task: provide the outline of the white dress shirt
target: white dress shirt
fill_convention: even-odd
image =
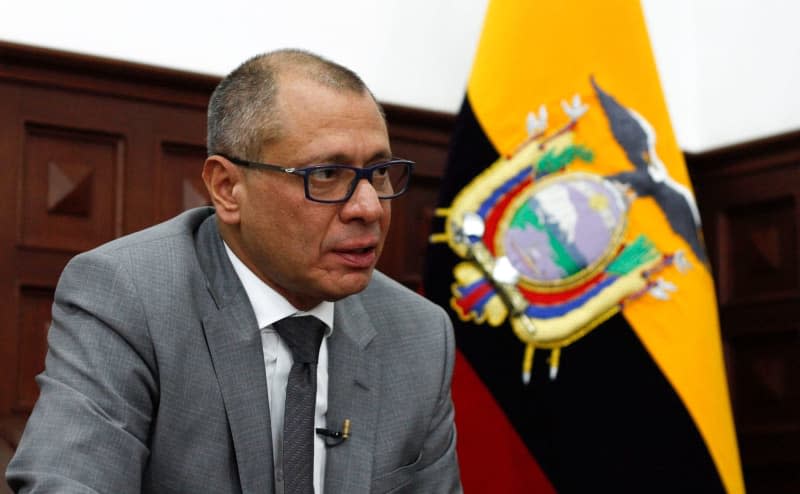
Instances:
[[[282,460],[282,444],[286,390],[289,373],[293,363],[291,351],[274,330],[272,324],[282,319],[295,315],[313,315],[325,323],[327,327],[318,358],[315,428],[325,428],[328,399],[328,362],[327,339],[333,331],[333,302],[324,302],[307,312],[299,311],[283,297],[256,276],[225,244],[226,251],[252,305],[261,334],[269,402],[276,490],[277,494],[283,494],[284,490]],[[313,483],[316,494],[323,494],[326,452],[324,440],[320,436],[315,434],[314,453],[314,470]]]

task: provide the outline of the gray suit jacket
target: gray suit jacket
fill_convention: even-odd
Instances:
[[[223,248],[212,209],[191,210],[163,224],[117,240],[74,258],[64,270],[56,291],[45,371],[38,378],[41,394],[7,474],[10,485],[22,492],[272,493],[274,489],[268,397],[260,335],[252,308]],[[352,423],[350,439],[327,451],[325,493],[460,492],[450,387],[454,358],[452,327],[444,311],[377,272],[366,291],[335,303],[334,332],[329,340],[329,426],[334,429],[348,417]]]

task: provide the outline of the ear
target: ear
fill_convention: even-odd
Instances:
[[[243,175],[241,170],[236,165],[217,155],[212,155],[206,159],[203,168],[202,177],[219,220],[228,225],[238,224],[240,220],[240,204]]]

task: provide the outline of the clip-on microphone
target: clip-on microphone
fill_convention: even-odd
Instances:
[[[335,431],[323,428],[316,428],[316,433],[322,436],[327,447],[334,447],[339,445],[349,438],[351,422],[350,419],[344,419],[343,425],[341,431]]]

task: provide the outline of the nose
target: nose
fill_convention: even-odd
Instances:
[[[380,220],[384,213],[384,207],[374,187],[365,179],[360,179],[349,200],[343,204],[340,214],[343,222],[358,220],[368,223],[372,223]]]

